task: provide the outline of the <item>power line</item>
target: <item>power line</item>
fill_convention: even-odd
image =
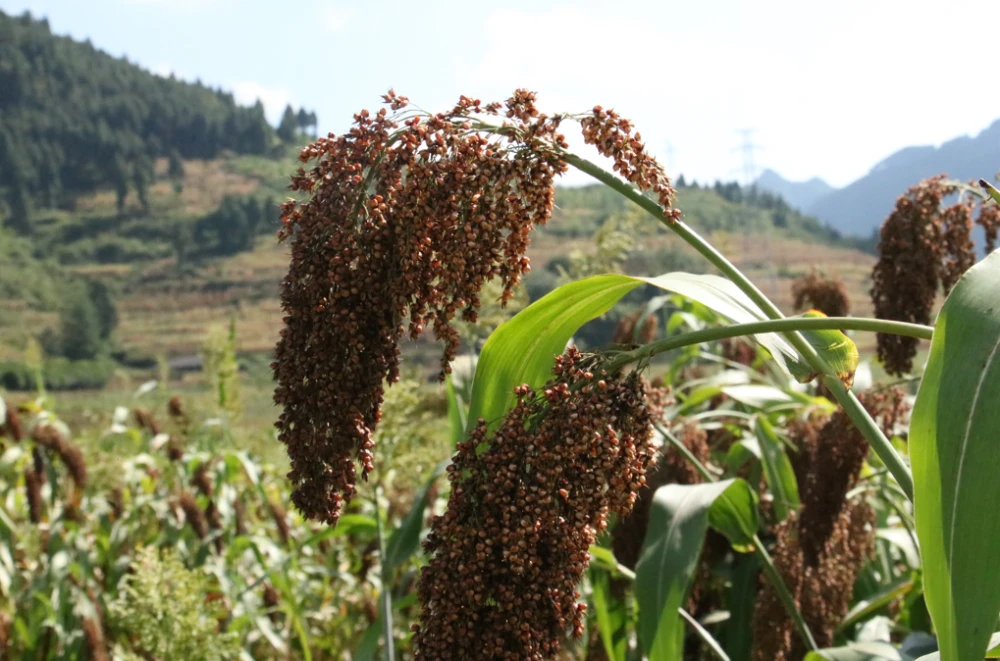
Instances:
[[[749,263],[752,245],[757,244],[760,248],[763,255],[767,295],[772,298],[776,296],[778,289],[774,266],[771,256],[770,237],[766,229],[760,236],[751,237],[751,231],[749,213],[749,204],[744,203],[746,214],[744,225],[743,238],[744,265]],[[753,138],[754,129],[750,128],[737,130],[741,137],[741,144],[732,151],[740,151],[742,155],[742,186],[745,193],[755,186],[757,175],[757,167],[755,159],[755,152],[764,148],[754,143]]]

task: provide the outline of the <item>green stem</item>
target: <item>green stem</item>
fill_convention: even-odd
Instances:
[[[771,319],[783,319],[782,312],[736,266],[691,228],[681,221],[670,221],[663,214],[663,209],[658,203],[644,195],[629,184],[595,164],[572,153],[560,151],[560,156],[569,164],[600,181],[638,205],[657,219],[695,249],[738,287]],[[784,334],[815,372],[830,376],[840,387],[830,389],[840,404],[855,423],[867,418],[867,423],[859,424],[860,429],[909,498],[913,499],[913,485],[912,476],[906,464],[857,399],[835,378],[837,374],[798,331],[789,331]],[[824,383],[829,385],[830,379],[824,377]]]
[[[754,552],[762,563],[769,581],[774,588],[784,608],[793,621],[803,641],[810,650],[817,650],[818,646],[791,593],[775,566],[759,537],[755,534],[752,541]],[[656,428],[698,471],[708,482],[717,482],[716,478],[706,466],[678,439],[668,430],[658,423],[653,423]]]
[[[728,338],[774,332],[782,332],[808,330],[861,330],[895,334],[924,339],[930,339],[934,328],[915,324],[867,318],[839,317],[794,317],[709,328],[666,338],[624,353],[611,364],[612,368],[650,358],[660,353],[695,344],[699,344]]]
[[[383,533],[383,526],[380,514],[379,500],[379,490],[376,485],[374,497],[375,515],[377,527],[377,538],[380,556],[381,574],[381,588],[380,603],[382,630],[385,647],[385,657],[387,661],[395,660],[390,583],[391,578],[388,571]]]

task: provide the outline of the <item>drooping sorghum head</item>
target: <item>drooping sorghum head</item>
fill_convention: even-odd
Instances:
[[[192,529],[199,539],[204,539],[208,533],[207,525],[202,511],[199,507],[195,498],[189,491],[181,491],[178,495],[176,501],[177,506],[181,509],[184,515],[185,521]]]
[[[874,512],[862,497],[847,498],[849,491],[856,484],[860,470],[868,453],[868,442],[840,408],[831,416],[817,414],[788,424],[789,440],[798,448],[791,458],[802,498],[802,508],[776,528],[777,540],[773,554],[775,563],[819,645],[823,647],[832,644],[835,629],[848,611],[855,581],[871,552],[874,540]],[[754,658],[759,661],[774,659],[791,661],[803,658],[806,651],[772,586],[767,583],[759,594],[754,611]],[[908,408],[900,389],[864,392],[859,399],[887,434],[907,416]]]
[[[809,308],[815,309],[830,317],[838,317],[850,315],[850,304],[845,285],[841,279],[832,277],[813,268],[808,274],[799,278],[793,283],[792,288],[795,310],[803,310]]]
[[[644,310],[641,309],[631,314],[627,315],[620,320],[616,327],[612,341],[616,344],[630,344],[634,343],[647,344],[655,339],[659,323],[657,315],[653,314],[643,316]]]
[[[434,519],[425,547],[431,558],[421,574],[418,591],[423,606],[419,625],[413,625],[416,660],[469,659],[543,660],[553,658],[567,632],[582,633],[584,605],[578,604],[577,586],[589,562],[588,548],[605,528],[611,511],[627,516],[645,482],[645,472],[654,459],[649,413],[644,404],[645,387],[639,375],[605,375],[596,356],[586,356],[571,348],[557,360],[553,379],[536,393],[526,386],[517,388],[518,400],[491,438],[482,420],[460,446],[448,471],[452,489],[446,513]]]
[[[83,631],[87,650],[89,654],[89,658],[95,661],[110,661],[111,657],[109,655],[105,638],[100,621],[94,617],[86,617],[81,620],[81,627]]]
[[[671,222],[680,219],[681,211],[673,207],[675,191],[664,169],[648,151],[638,132],[633,133],[633,126],[630,120],[622,117],[613,110],[595,106],[591,115],[580,120],[585,142],[596,147],[599,153],[613,160],[615,171],[640,189],[655,194],[665,216]]]
[[[58,455],[78,490],[82,490],[86,486],[87,474],[87,467],[81,450],[69,440],[54,426],[50,424],[38,424],[32,429],[31,438],[38,446],[44,447]]]
[[[1000,204],[985,202],[980,206],[980,212],[975,222],[983,228],[985,237],[985,252],[990,253],[995,250],[1000,229]]]
[[[0,425],[0,438],[5,436],[16,442],[20,442],[23,436],[23,429],[21,421],[16,409],[8,404],[5,405],[6,413],[4,423]]]
[[[41,522],[44,510],[44,503],[41,490],[43,482],[43,476],[37,472],[31,467],[27,467],[24,472],[25,486],[25,493],[28,506],[29,518],[31,522],[36,524]]]
[[[139,428],[149,431],[154,436],[158,435],[160,430],[157,421],[150,410],[140,407],[136,407],[133,412],[136,423]]]
[[[968,198],[959,197],[958,201],[946,208],[941,205],[946,198],[959,192],[959,186],[939,175],[912,187],[897,200],[895,208],[880,229],[879,259],[874,268],[872,294],[876,317],[922,324],[929,324],[936,295],[941,288],[946,295],[961,276],[977,260],[972,236],[974,206]],[[888,334],[878,334],[878,354],[888,373],[897,375],[910,371],[918,343],[918,339]],[[1000,222],[1000,214],[995,203],[988,200],[981,204],[977,221],[985,229],[987,250],[992,250]]]
[[[657,489],[668,484],[679,484],[688,485],[701,483],[703,479],[701,475],[680,451],[671,444],[665,443],[661,449],[659,458],[656,465],[647,476],[647,484],[640,490],[638,499],[631,513],[619,521],[612,530],[612,548],[618,562],[633,570],[638,561],[647,530],[653,497]],[[694,422],[684,424],[678,438],[690,452],[702,462],[709,461],[710,452],[707,442],[707,433]]]
[[[276,402],[284,408],[277,425],[290,457],[294,504],[308,517],[334,523],[355,491],[355,459],[365,480],[373,467],[373,432],[379,421],[384,385],[399,379],[399,341],[406,335],[414,339],[430,328],[444,347],[441,375],[447,373],[461,341],[453,320],[475,321],[483,284],[498,277],[503,286],[501,301],[507,301],[529,266],[526,253],[532,228],[549,220],[554,202],[554,178],[567,169],[561,154],[567,143],[558,130],[566,116],[540,114],[532,92],[518,90],[504,103],[485,104],[464,96],[447,112],[432,115],[408,109],[408,99],[391,92],[383,98],[392,111],[359,112],[349,133],[319,139],[301,152],[300,160],[313,166],[299,169],[290,187],[307,198],[283,204],[281,239],[290,242],[291,264],[281,287],[284,326],[275,354]],[[616,161],[616,168],[634,184],[657,193],[668,217],[676,217],[669,181],[626,122],[608,111],[581,120],[585,136]],[[483,124],[482,117],[504,115],[501,126]]]
[[[801,524],[798,516],[794,513],[779,525],[776,531],[777,541],[772,553],[774,564],[792,595],[817,644],[821,647],[832,646],[836,628],[848,611],[856,579],[873,551],[875,516],[871,506],[861,500],[847,502],[837,516],[821,557],[812,566],[806,563],[800,541]],[[765,582],[758,593],[753,615],[753,661],[800,661],[808,651],[770,582]]]

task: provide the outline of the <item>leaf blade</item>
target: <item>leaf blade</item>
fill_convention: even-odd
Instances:
[[[641,647],[648,653],[650,661],[667,661],[681,658],[683,638],[683,624],[679,612],[687,593],[710,521],[710,511],[721,495],[743,480],[734,478],[723,481],[694,485],[667,485],[657,490],[654,495],[647,534],[636,570],[635,592],[639,607],[638,634]]]
[[[1000,399],[1000,307],[996,304],[995,283],[1000,276],[1000,252],[995,252],[967,272],[952,291],[938,316],[927,367],[918,392],[911,423],[910,450],[916,488],[914,504],[917,534],[924,566],[924,585],[927,605],[938,633],[943,658],[961,661],[982,659],[1000,607],[1000,574],[985,569],[1000,562],[1000,518],[980,515],[982,503],[995,502],[1000,496],[1000,483],[995,478],[995,430],[1000,423],[1000,408],[992,404]]]

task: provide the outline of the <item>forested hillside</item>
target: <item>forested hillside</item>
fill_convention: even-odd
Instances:
[[[10,387],[31,387],[34,378],[28,357],[37,345],[45,356],[45,379],[53,388],[98,386],[117,368],[198,352],[209,326],[234,314],[245,351],[265,353],[273,347],[281,317],[276,294],[287,266],[287,249],[274,241],[279,209],[300,148],[316,134],[316,113],[286,107],[277,130],[267,124],[262,106],[240,107],[228,92],[152,74],[123,58],[114,58],[91,45],[53,34],[45,20],[0,14],[0,274],[0,379]],[[678,179],[678,203],[688,224],[729,244],[734,256],[748,271],[764,275],[782,305],[786,288],[778,281],[802,273],[805,261],[837,261],[854,294],[863,292],[869,258],[822,223],[791,208],[780,196],[723,182],[701,185]],[[535,233],[530,254],[534,268],[524,287],[532,300],[544,294],[583,263],[644,274],[704,268],[704,263],[655,226],[634,221],[639,209],[603,186],[559,188],[552,222]]]
[[[15,18],[0,11],[0,199],[6,202],[5,224],[23,232],[31,232],[33,210],[58,208],[73,211],[80,196],[106,186],[115,191],[119,213],[124,210],[128,194],[134,193],[142,210],[148,210],[156,158],[165,157],[176,171],[183,159],[213,159],[226,150],[242,154],[267,154],[276,141],[275,131],[266,121],[262,104],[247,108],[237,105],[231,93],[152,74],[127,60],[112,57],[89,43],[53,35],[46,20],[37,20],[26,14]],[[315,121],[315,116],[300,110],[294,117],[297,123]]]

